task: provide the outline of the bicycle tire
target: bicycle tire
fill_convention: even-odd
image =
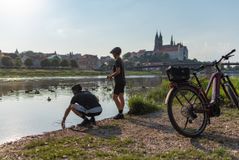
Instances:
[[[224,84],[225,87],[231,101],[231,103],[239,109],[239,98],[237,97],[235,92],[233,91],[232,86],[228,83]]]
[[[205,106],[206,102],[202,95],[201,95],[195,87],[191,86],[188,86],[184,85],[186,86],[181,86],[173,89],[173,90],[169,96],[169,99],[167,105],[168,115],[171,123],[174,129],[180,134],[186,137],[194,138],[199,136],[205,129],[207,125],[208,121],[208,114],[206,111]],[[181,90],[189,91],[195,94],[198,99],[199,99],[202,104],[203,118],[202,123],[199,128],[199,129],[192,133],[190,133],[184,130],[180,127],[178,123],[175,119],[173,112],[173,103],[174,99],[179,91],[183,91]]]

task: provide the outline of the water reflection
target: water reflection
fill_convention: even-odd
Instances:
[[[113,85],[114,85],[112,81],[106,81],[104,77],[82,78],[77,78],[38,78],[14,80],[7,81],[2,79],[0,81],[0,123],[1,121],[0,130],[0,143],[24,136],[35,134],[39,134],[46,131],[50,131],[60,129],[60,122],[66,108],[69,104],[72,96],[71,87],[75,84],[80,83],[85,90],[89,90],[98,97],[103,108],[102,114],[96,119],[98,120],[114,116],[117,112],[116,106],[112,100]],[[161,78],[157,77],[141,77],[127,77],[127,84],[125,97],[127,102],[128,95],[133,93],[133,91],[137,91],[157,85],[161,82]],[[66,125],[69,126],[81,122],[80,118],[71,113],[66,121]],[[128,110],[126,105],[125,113]]]

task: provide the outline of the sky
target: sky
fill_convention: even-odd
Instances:
[[[43,52],[52,52],[56,51],[60,54],[65,54],[70,52],[102,56],[109,55],[109,51],[114,47],[118,46],[122,48],[123,53],[141,50],[141,49],[152,50],[154,46],[154,38],[157,30],[163,34],[163,44],[169,44],[172,34],[176,42],[180,42],[188,47],[189,54],[189,58],[207,61],[218,59],[221,55],[235,48],[239,50],[239,0],[130,0],[34,0],[0,0],[0,50],[7,52],[14,52],[17,48],[20,52],[28,50]],[[232,61],[239,61],[238,51]]]

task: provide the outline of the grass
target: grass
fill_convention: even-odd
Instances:
[[[141,95],[134,95],[136,96],[133,96],[129,99],[128,104],[129,108],[129,112],[127,113],[131,114],[136,115],[141,115],[157,111],[161,109],[161,106],[160,106],[153,101],[151,101]]]
[[[239,117],[239,109],[235,108],[231,109],[233,108],[222,108],[222,116],[219,117],[220,120],[225,121],[223,122],[230,121],[236,119],[238,119]]]
[[[160,152],[152,154],[144,151],[144,147],[140,149],[133,147],[138,143],[129,138],[120,138],[116,137],[106,138],[94,137],[87,135],[82,137],[74,136],[70,137],[58,138],[53,138],[38,140],[33,141],[25,145],[21,151],[17,151],[15,156],[20,156],[24,159],[42,159],[46,160],[57,159],[86,159],[104,159],[127,160],[169,160],[173,159],[177,160],[192,159],[204,159],[211,160],[215,159],[220,160],[229,160],[233,158],[225,148],[218,148],[213,151],[209,152],[205,152],[194,148],[190,149],[182,150],[173,150],[166,152]]]
[[[116,155],[120,153],[124,154],[128,154],[128,150],[124,150],[127,148],[133,143],[134,143],[131,139],[127,138],[121,139],[116,137],[104,138],[89,136],[80,137],[76,136],[71,137],[57,138],[52,138],[45,140],[36,140],[29,143],[24,146],[23,150],[20,151],[16,154],[22,155],[26,159],[44,159],[48,160],[55,159],[88,159],[99,158],[97,159],[106,158],[112,158],[116,156]]]
[[[50,77],[63,76],[92,76],[105,75],[109,74],[109,72],[103,71],[99,71],[83,70],[73,69],[69,70],[65,69],[50,69],[52,70],[46,69],[0,69],[0,77],[12,78],[19,77],[47,77],[52,76]],[[126,71],[126,75],[159,75],[159,71]]]
[[[128,101],[129,110],[129,114],[140,115],[141,115],[153,112],[158,111],[162,109],[164,104],[164,100],[166,96],[169,89],[169,83],[167,80],[163,80],[161,84],[158,86],[150,90],[146,93],[143,93],[136,95],[131,96]]]

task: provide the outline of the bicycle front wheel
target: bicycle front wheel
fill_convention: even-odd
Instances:
[[[227,83],[225,84],[224,85],[226,90],[229,96],[231,103],[239,109],[239,96],[238,98],[232,87],[230,84],[231,83]]]
[[[179,133],[187,137],[196,137],[200,135],[204,130],[206,127],[208,120],[208,115],[205,108],[205,102],[203,98],[199,92],[192,86],[182,86],[174,89],[171,94],[169,98],[167,109],[168,109],[168,115],[172,125],[178,133]]]

